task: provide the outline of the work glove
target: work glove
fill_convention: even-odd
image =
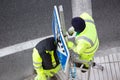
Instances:
[[[54,74],[52,71],[48,70],[46,72],[45,70],[45,74],[49,77],[52,77]]]
[[[37,75],[34,80],[47,80],[46,76],[44,75]]]
[[[68,30],[68,32],[69,36],[73,36],[73,35],[75,32],[74,28],[72,27],[71,26]]]
[[[59,72],[57,71],[59,71],[61,67],[60,64],[55,68],[50,70],[46,70],[45,73],[48,77],[53,77],[54,75],[55,74]]]

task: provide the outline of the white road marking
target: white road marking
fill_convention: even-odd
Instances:
[[[51,37],[54,35],[50,35],[45,37],[35,39],[28,41],[16,44],[11,46],[5,47],[0,49],[0,57],[2,57],[12,54],[25,50],[32,48],[40,41],[46,38]]]

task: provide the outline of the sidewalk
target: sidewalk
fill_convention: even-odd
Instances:
[[[96,57],[94,60],[96,63],[102,65],[104,68],[104,70],[102,71],[98,69],[91,69],[90,79],[88,80],[120,80],[120,54],[111,54],[101,57]],[[77,70],[79,72],[80,76],[79,75],[80,78],[78,79],[83,80],[87,80],[87,75],[89,74],[85,73],[82,73]]]

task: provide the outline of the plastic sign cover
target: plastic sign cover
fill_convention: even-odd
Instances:
[[[64,72],[66,72],[67,69],[66,69],[68,65],[68,61],[70,56],[69,53],[65,40],[63,36],[61,28],[60,21],[57,8],[58,7],[54,6],[53,14],[52,25],[52,29],[54,36],[55,40],[57,43],[57,54],[61,65]]]

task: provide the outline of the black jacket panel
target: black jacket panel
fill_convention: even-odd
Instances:
[[[48,51],[54,50],[54,54],[55,60],[57,64],[55,67],[59,64],[59,62],[56,51],[56,46],[55,42],[54,37],[50,37],[50,38],[45,39],[41,41],[36,45],[36,49],[37,49],[39,53],[42,58],[43,62],[42,63],[43,68],[47,70],[47,69],[51,69],[54,68],[52,65],[51,55],[47,53],[46,54],[46,50],[50,50]]]

